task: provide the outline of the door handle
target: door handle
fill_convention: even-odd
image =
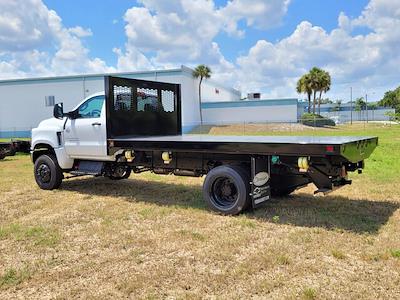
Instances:
[[[101,123],[97,122],[93,123],[92,122],[92,126],[101,126]]]

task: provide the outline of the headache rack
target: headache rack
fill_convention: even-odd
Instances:
[[[182,135],[181,117],[180,84],[174,84],[106,76],[105,81],[106,110],[107,120],[107,139],[115,139],[121,137],[161,136],[170,135]]]

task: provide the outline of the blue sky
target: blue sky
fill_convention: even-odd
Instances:
[[[384,0],[327,0],[323,1],[299,0],[173,0],[166,1],[146,0],[60,1],[56,0],[16,0],[0,2],[0,58],[0,78],[29,77],[158,69],[178,67],[183,64],[192,67],[203,62],[212,68],[214,79],[244,92],[262,92],[265,97],[296,97],[295,85],[298,78],[314,65],[328,70],[332,77],[332,90],[326,95],[333,99],[346,99],[351,86],[356,96],[369,93],[378,99],[385,91],[400,85],[397,67],[400,62],[400,23],[400,1]]]
[[[68,27],[73,27],[78,24],[83,27],[92,29],[93,36],[87,39],[86,42],[93,56],[101,57],[109,64],[114,66],[117,62],[117,58],[111,50],[115,47],[123,47],[126,40],[124,29],[125,23],[123,19],[125,11],[133,6],[142,6],[137,1],[127,0],[104,0],[100,1],[90,0],[80,1],[72,0],[68,1],[50,0],[45,0],[44,3],[51,9],[55,10],[62,17],[64,25]],[[234,60],[237,55],[243,54],[260,39],[266,39],[272,41],[277,41],[291,34],[300,22],[306,20],[310,21],[313,25],[321,26],[328,31],[330,31],[337,27],[337,19],[340,12],[344,12],[351,17],[357,17],[368,3],[368,0],[348,1],[328,0],[324,1],[306,0],[293,0],[290,5],[287,13],[283,18],[282,23],[273,28],[266,30],[250,28],[246,26],[245,21],[241,23],[242,28],[246,29],[247,33],[245,38],[231,38],[226,34],[222,33],[217,36],[215,40],[220,46],[223,53],[227,59]],[[215,6],[222,6],[226,5],[227,1],[217,0]]]

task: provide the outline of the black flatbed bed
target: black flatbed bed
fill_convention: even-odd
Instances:
[[[377,145],[378,137],[361,136],[323,136],[319,137],[307,136],[225,136],[211,135],[183,134],[185,135],[157,136],[146,137],[128,136],[120,136],[109,140],[114,147],[119,148],[131,148],[137,150],[163,150],[193,152],[206,152],[236,154],[288,155],[304,156],[309,155],[325,156],[330,155],[342,156],[349,160],[354,162],[366,159]]]

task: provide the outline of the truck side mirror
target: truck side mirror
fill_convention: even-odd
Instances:
[[[58,119],[63,119],[63,118],[65,115],[63,111],[63,103],[58,103],[54,105],[53,114],[54,117]]]

